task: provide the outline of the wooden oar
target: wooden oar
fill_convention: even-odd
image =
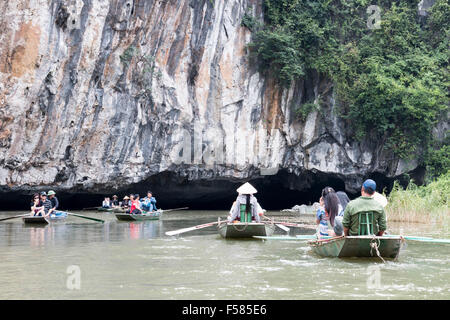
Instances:
[[[26,214],[18,215],[5,218],[1,218],[0,221],[10,220],[11,219],[23,217],[27,216],[31,216],[30,213],[28,213]]]
[[[187,232],[204,228],[212,226],[221,222],[217,221],[215,222],[213,222],[199,225],[191,227],[179,229],[178,230],[170,231],[169,231],[164,234],[171,236]]]
[[[82,210],[88,210],[97,209],[100,207],[98,206],[94,207],[83,208]]]
[[[287,227],[281,224],[276,224],[276,226],[285,231],[288,233],[289,233],[290,229]]]
[[[170,212],[171,211],[175,211],[189,209],[188,207],[181,207],[183,208],[178,208],[172,209],[162,210],[162,213]]]
[[[404,238],[405,240],[412,241],[424,242],[433,243],[449,243],[450,245],[450,239],[439,239],[428,237],[412,236],[398,235],[394,235],[393,235],[390,234],[385,236],[389,236],[398,237],[400,236]]]
[[[278,224],[290,227],[294,227],[310,229],[315,230],[317,229],[317,227],[310,225],[305,224],[301,224],[286,222],[275,222],[275,221],[272,223],[277,224]]]
[[[76,216],[77,217],[91,220],[103,223],[105,222],[104,220],[95,218],[89,217],[82,215],[71,213],[67,212],[68,215]]]

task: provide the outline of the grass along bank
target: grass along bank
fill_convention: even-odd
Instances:
[[[396,181],[388,199],[388,204],[386,207],[386,212],[388,221],[427,223],[441,223],[445,225],[450,224],[450,210],[449,206],[450,188],[450,170],[432,182],[424,186],[418,186],[411,182],[405,190]]]

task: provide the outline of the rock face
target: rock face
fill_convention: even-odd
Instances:
[[[314,73],[292,85],[290,89],[281,89],[270,76],[263,77],[249,58],[246,46],[251,40],[251,32],[240,23],[246,11],[262,20],[261,0],[77,0],[10,0],[0,4],[0,172],[0,192],[7,192],[53,188],[57,191],[95,193],[126,189],[132,184],[144,183],[165,174],[170,177],[167,183],[181,188],[186,181],[241,181],[268,177],[281,173],[286,174],[285,187],[294,190],[306,190],[311,187],[316,173],[342,180],[348,192],[357,192],[363,179],[375,173],[382,178],[393,178],[416,168],[416,163],[405,163],[385,154],[377,141],[356,142],[348,133],[349,124],[338,118],[333,85],[328,80]],[[312,99],[321,103],[321,112],[314,111],[303,121],[296,116],[295,108]],[[198,189],[198,196],[206,195],[210,188]]]

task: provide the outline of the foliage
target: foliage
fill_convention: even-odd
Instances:
[[[450,221],[450,211],[449,207],[450,201],[450,170],[437,179],[425,186],[417,186],[411,181],[406,189],[402,188],[396,180],[394,187],[389,195],[386,210],[388,221],[417,222],[426,222],[424,223],[436,222],[446,224]]]
[[[432,180],[450,171],[450,136],[447,135],[446,139],[440,143],[436,143],[436,145],[431,147],[427,155],[426,162],[425,160],[427,171],[427,180]]]
[[[301,104],[296,110],[296,112],[298,116],[302,121],[306,121],[307,116],[313,111],[317,110],[319,109],[319,105],[317,103],[311,102],[306,102],[308,103]]]
[[[432,142],[432,128],[441,117],[446,115],[449,101],[448,96],[449,26],[450,6],[448,0],[437,0],[426,19],[418,19],[417,6],[419,1],[401,0],[396,1],[340,0],[264,0],[265,25],[255,31],[250,47],[252,56],[258,59],[261,72],[269,73],[277,78],[282,86],[288,87],[296,80],[305,76],[311,70],[315,70],[331,79],[335,85],[341,116],[351,123],[356,139],[370,138],[381,142],[385,148],[402,158],[417,157],[420,153],[424,156]],[[368,18],[367,7],[374,4],[381,8],[381,24],[379,29],[370,29],[367,25]]]
[[[133,46],[129,46],[122,54],[120,57],[120,59],[125,66],[128,66],[131,60],[137,53],[137,48]]]

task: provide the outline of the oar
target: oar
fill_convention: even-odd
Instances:
[[[183,208],[178,208],[172,209],[162,210],[163,213],[169,212],[171,211],[175,211],[189,209],[188,207],[181,207]]]
[[[103,223],[106,221],[100,219],[89,217],[82,215],[71,213],[67,212],[68,215],[72,215],[77,217],[91,220],[96,221]]]
[[[90,210],[100,208],[98,206],[96,207],[83,208],[83,210]]]
[[[287,227],[281,224],[276,224],[276,226],[285,231],[288,233],[289,233],[290,229]]]
[[[422,242],[435,243],[450,243],[450,239],[437,239],[429,237],[410,236],[398,235],[389,235],[391,234],[385,236],[393,236],[395,237],[402,236],[405,240]]]
[[[179,230],[169,231],[164,234],[171,236],[187,232],[204,228],[212,226],[221,222],[217,221],[215,222],[213,222],[195,226],[187,228],[177,229]]]
[[[5,218],[1,218],[0,221],[3,221],[12,219],[21,217],[30,216],[32,216],[28,213],[26,214],[18,215]]]
[[[303,228],[315,230],[317,229],[317,227],[310,225],[305,224],[301,224],[286,222],[274,222],[276,221],[272,222],[275,224],[279,224],[284,226],[293,227]]]

